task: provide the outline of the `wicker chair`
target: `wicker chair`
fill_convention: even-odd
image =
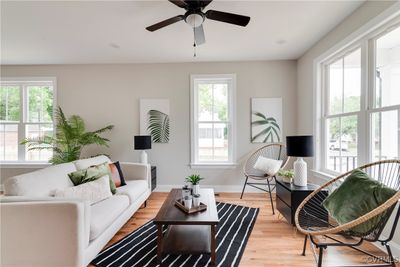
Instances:
[[[395,266],[395,262],[389,244],[393,237],[399,219],[400,209],[394,214],[394,219],[389,236],[382,237],[381,234],[398,202],[400,198],[400,160],[384,160],[358,167],[371,177],[391,188],[397,190],[396,194],[380,206],[355,220],[344,224],[340,224],[333,218],[328,213],[322,204],[323,200],[334,190],[342,184],[344,180],[348,177],[351,171],[339,176],[325,184],[305,198],[298,208],[295,215],[295,222],[299,231],[305,234],[303,253],[304,256],[305,254],[308,237],[314,246],[319,249],[318,266],[322,266],[323,250],[330,246],[346,246],[368,255],[374,259],[384,261],[382,265],[376,264],[368,266]],[[364,241],[373,242],[378,242],[386,247],[388,255],[387,259],[383,259],[363,250],[359,247]],[[379,223],[372,229],[368,233],[362,234],[352,231],[352,228],[365,222],[379,215]]]
[[[253,168],[259,156],[261,156],[272,159],[279,160],[283,161],[281,168],[284,168],[288,161],[288,158],[286,154],[286,150],[284,145],[280,143],[271,143],[260,148],[253,152],[246,161],[243,167],[243,172],[246,178],[240,198],[242,199],[246,186],[248,185],[268,193],[270,198],[273,214],[275,214],[271,191],[272,192],[274,190],[276,182],[274,176],[272,177],[267,175],[261,171]],[[254,180],[257,182],[248,182],[249,178]],[[259,186],[266,186],[266,188],[262,188]]]

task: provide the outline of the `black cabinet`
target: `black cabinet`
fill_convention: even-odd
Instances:
[[[152,191],[156,188],[157,184],[157,173],[156,166],[151,166],[151,189]]]
[[[295,213],[298,207],[305,198],[311,193],[319,187],[318,185],[310,184],[304,187],[297,186],[292,183],[287,183],[283,182],[281,178],[277,177],[276,180],[276,205],[278,210],[285,218],[289,223],[295,225]]]

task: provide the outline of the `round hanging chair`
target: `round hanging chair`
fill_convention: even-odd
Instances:
[[[304,200],[299,206],[295,214],[295,221],[297,229],[302,233],[306,235],[303,250],[303,255],[305,255],[305,250],[307,238],[310,237],[311,241],[320,249],[320,257],[318,266],[321,266],[322,252],[329,244],[318,244],[312,237],[323,236],[328,237],[334,235],[338,235],[358,238],[361,242],[350,244],[340,243],[354,248],[355,245],[360,245],[364,240],[372,242],[379,241],[388,248],[389,257],[391,252],[387,244],[391,239],[397,224],[400,210],[399,208],[392,229],[391,236],[384,240],[379,240],[381,234],[391,214],[400,198],[400,160],[383,160],[358,167],[372,178],[378,181],[384,185],[397,191],[397,193],[378,207],[364,215],[352,221],[342,224],[338,223],[333,217],[329,216],[329,214],[322,204],[325,198],[341,185],[352,172],[350,171],[337,177],[323,185],[308,196]],[[366,233],[361,233],[353,231],[354,227],[374,218],[379,215],[379,222],[371,229]],[[337,240],[331,237],[332,240]]]
[[[289,158],[286,153],[286,148],[284,144],[280,143],[270,143],[258,149],[252,153],[250,155],[243,166],[243,172],[245,176],[245,181],[240,198],[242,199],[246,186],[248,185],[268,193],[269,195],[273,214],[275,214],[274,206],[272,197],[272,193],[275,187],[275,176],[271,176],[267,175],[263,172],[254,168],[256,162],[260,156],[271,159],[278,160],[282,160],[281,170],[285,167],[288,162]]]

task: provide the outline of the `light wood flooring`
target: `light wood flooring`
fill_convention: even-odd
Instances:
[[[241,201],[239,193],[221,193],[216,195],[216,200],[241,205],[260,208],[260,212],[240,263],[240,267],[283,266],[316,266],[313,254],[309,243],[306,256],[301,256],[304,236],[296,231],[295,227],[288,224],[284,218],[277,212],[273,216],[271,207],[266,194],[260,193],[246,193]],[[161,206],[168,193],[159,193],[157,192],[152,194],[147,202],[147,207],[139,210],[133,216],[115,236],[107,246],[119,240],[131,232],[155,217],[157,212]],[[366,263],[366,255],[360,253],[348,248],[329,248],[324,255],[324,262],[323,266],[334,266]],[[380,255],[385,255],[374,246],[370,245],[364,249]]]

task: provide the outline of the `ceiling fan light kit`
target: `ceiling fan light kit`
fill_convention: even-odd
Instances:
[[[194,47],[201,44],[205,43],[205,37],[203,28],[203,24],[205,19],[209,19],[222,22],[236,25],[246,27],[250,20],[250,17],[231,13],[224,12],[213,10],[209,10],[204,13],[203,11],[213,0],[168,0],[177,6],[186,10],[185,14],[176,16],[165,20],[150,26],[145,29],[152,32],[160,29],[182,20],[193,28],[194,36]]]

